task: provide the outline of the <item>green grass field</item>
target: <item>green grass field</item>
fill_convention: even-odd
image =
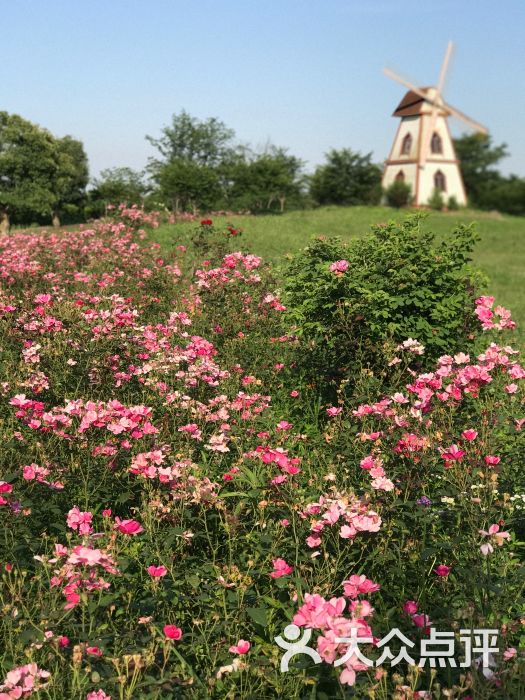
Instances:
[[[244,232],[238,247],[249,250],[275,263],[280,263],[288,253],[293,253],[306,246],[312,238],[319,235],[336,236],[348,240],[365,234],[371,225],[405,217],[407,212],[381,207],[325,207],[320,209],[296,211],[279,216],[247,217],[238,216],[228,219],[215,220],[218,225],[231,223],[237,228],[242,228]],[[433,212],[428,214],[424,226],[441,237],[449,234],[458,223],[474,223],[481,237],[474,254],[474,263],[490,278],[486,292],[494,295],[499,303],[511,309],[520,329],[520,337],[525,337],[525,218],[469,210],[458,212],[447,213]],[[165,225],[153,232],[153,236],[161,245],[166,254],[175,246],[185,241],[197,224],[182,223],[174,225]]]

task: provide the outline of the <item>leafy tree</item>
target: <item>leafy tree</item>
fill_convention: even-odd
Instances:
[[[437,211],[441,211],[444,206],[444,199],[441,190],[434,188],[432,192],[431,197],[429,198],[427,203],[430,208]]]
[[[11,115],[4,111],[0,115],[0,234],[8,231],[11,218],[15,215],[21,218],[37,215],[49,216],[56,206],[58,197],[53,187],[60,169],[57,142],[49,132],[17,115]]]
[[[142,203],[148,191],[148,187],[144,180],[144,173],[128,167],[116,167],[102,170],[98,178],[93,181],[93,188],[89,194],[89,202],[87,208],[89,216],[102,216],[106,213],[108,205],[117,205],[123,203],[131,205]]]
[[[194,162],[181,159],[176,159],[162,166],[156,174],[155,179],[159,186],[161,194],[165,201],[169,203],[174,211],[196,211],[200,209],[211,210],[221,194],[219,176],[216,170],[207,166]]]
[[[70,135],[56,140],[58,165],[52,184],[53,191],[55,195],[55,201],[52,209],[53,225],[60,226],[60,216],[64,214],[78,218],[85,199],[86,188],[89,180],[89,172],[88,159],[81,141],[74,139]]]
[[[159,187],[161,194],[174,210],[187,209],[212,208],[221,195],[219,168],[232,151],[231,142],[235,133],[217,118],[211,118],[201,121],[182,110],[180,114],[173,114],[171,125],[163,128],[159,139],[146,136],[147,140],[159,151],[162,159],[151,159],[148,169],[153,179]]]
[[[297,203],[302,200],[304,179],[302,173],[303,162],[283,149],[271,146],[260,154],[254,154],[248,153],[244,150],[237,154],[225,167],[227,184],[226,183],[228,207],[239,209],[248,209],[254,212],[270,211],[276,208],[283,212],[287,202],[291,201]]]
[[[381,169],[376,165],[372,163],[371,154],[363,155],[353,152],[349,149],[336,150],[332,149],[326,156],[327,162],[317,168],[311,179],[310,192],[313,199],[319,204],[353,205],[378,203],[381,195]]]
[[[386,200],[388,205],[392,207],[399,208],[407,206],[410,202],[411,198],[411,188],[409,184],[402,181],[394,181],[385,191]]]
[[[495,181],[490,188],[486,188],[483,193],[483,202],[485,207],[489,209],[496,209],[500,211],[514,215],[525,216],[525,179],[512,174],[508,179],[502,177]]]
[[[227,128],[225,124],[216,118],[212,118],[202,121],[190,115],[185,110],[173,115],[171,125],[163,128],[161,137],[157,139],[146,135],[147,140],[158,150],[162,157],[161,161],[153,160],[152,164],[154,168],[177,160],[195,163],[202,166],[214,167],[221,163],[231,146],[231,142],[235,134],[233,130]]]
[[[460,161],[463,178],[469,200],[474,205],[486,208],[485,197],[492,185],[500,180],[500,174],[494,167],[499,161],[508,155],[506,143],[494,147],[490,135],[476,133],[469,135],[464,135],[454,141],[455,150]]]

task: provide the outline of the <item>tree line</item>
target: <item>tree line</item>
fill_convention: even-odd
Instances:
[[[218,210],[247,211],[254,213],[280,213],[287,209],[326,205],[377,205],[382,197],[381,183],[382,167],[372,161],[372,154],[362,154],[347,148],[330,150],[312,174],[305,174],[305,163],[285,149],[271,144],[259,151],[236,142],[234,131],[216,118],[200,120],[182,111],[173,115],[170,124],[162,128],[159,137],[145,136],[157,152],[143,172],[124,167],[103,170],[98,177],[90,181],[87,155],[82,142],[69,136],[59,137],[17,115],[0,112],[0,230],[6,230],[11,223],[70,223],[103,216],[109,205],[139,203],[148,208],[165,208],[176,213]],[[495,146],[490,138],[475,134],[461,136],[455,143],[471,205],[484,209],[495,209],[514,214],[525,214],[525,179],[517,176],[503,177],[495,166],[508,154],[506,144]]]

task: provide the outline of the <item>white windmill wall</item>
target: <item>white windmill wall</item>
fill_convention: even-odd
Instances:
[[[443,114],[438,115],[432,129],[430,110],[430,105],[424,105],[420,114],[402,117],[383,174],[382,185],[385,190],[395,181],[401,171],[404,176],[404,181],[410,185],[414,205],[423,206],[427,204],[433,193],[435,186],[435,174],[440,170],[445,179],[446,190],[442,193],[445,204],[452,195],[460,206],[466,205],[467,201],[458,162],[455,153],[446,118]],[[442,153],[432,153],[430,149],[431,129],[441,137]],[[402,153],[404,139],[409,132],[412,137],[412,146],[407,154]],[[428,150],[425,165],[420,167],[421,159],[426,146]]]
[[[387,161],[383,175],[382,186],[385,190],[393,183],[400,172],[404,173],[404,180],[406,184],[410,185],[412,198],[416,193],[417,163],[420,123],[420,116],[414,116],[404,117],[400,122],[389,157]],[[409,154],[402,154],[402,147],[405,138],[409,133],[412,137],[412,144]]]
[[[445,204],[452,195],[457,201],[459,205],[464,206],[467,202],[459,166],[459,162],[456,157],[446,118],[439,114],[432,129],[430,114],[423,113],[420,118],[422,143],[428,147],[427,158],[424,167],[420,169],[419,178],[417,203],[421,205],[426,204],[432,195],[435,187],[435,175],[439,170],[445,177],[445,189],[442,193]],[[433,133],[437,133],[441,139],[442,147],[442,153],[432,153],[429,146]]]

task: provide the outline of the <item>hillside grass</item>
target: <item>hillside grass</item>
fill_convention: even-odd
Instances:
[[[262,256],[276,264],[284,263],[287,254],[292,254],[304,247],[316,236],[338,236],[347,241],[366,234],[371,225],[406,218],[408,211],[383,207],[324,207],[319,209],[296,211],[279,216],[249,216],[217,217],[214,223],[219,226],[231,223],[234,227],[244,230],[239,242],[239,247]],[[473,258],[473,263],[484,272],[488,279],[486,291],[496,297],[496,301],[511,309],[520,329],[520,336],[524,338],[525,316],[525,217],[516,217],[470,210],[449,213],[433,212],[427,214],[423,226],[440,237],[446,237],[457,225],[474,223],[481,238],[476,247]],[[194,223],[180,223],[172,225],[164,225],[152,232],[152,237],[161,244],[163,254],[170,254],[176,246],[185,242],[198,224]]]

